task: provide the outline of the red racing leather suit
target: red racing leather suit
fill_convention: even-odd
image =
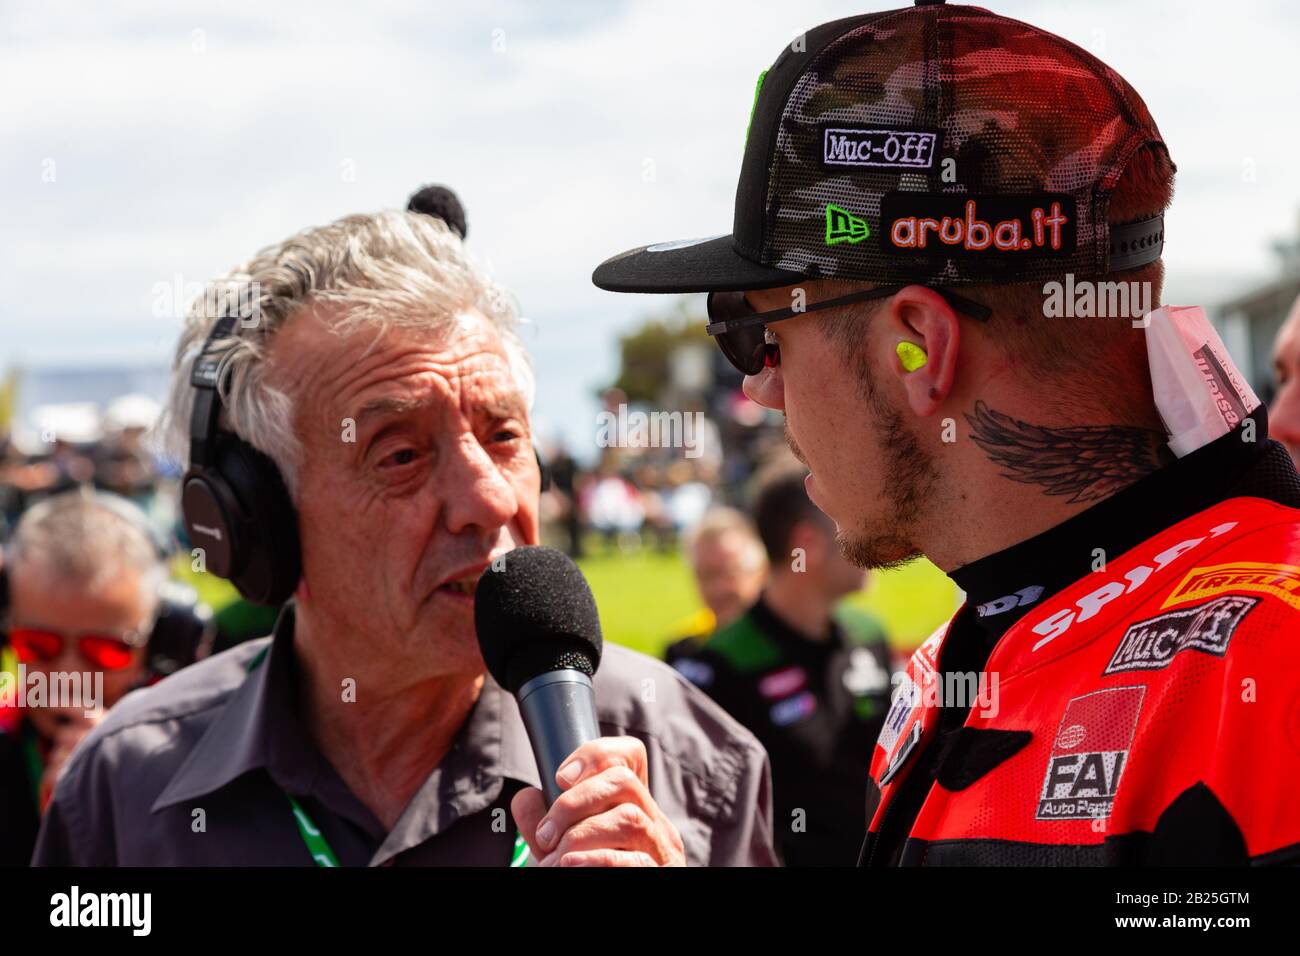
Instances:
[[[1065,865],[1300,862],[1300,510],[1260,498],[1233,497],[1186,517],[1052,596],[1009,628],[995,644],[965,723],[946,738],[935,759],[919,769],[917,755],[935,744],[942,679],[937,665],[950,622],[923,644],[912,658],[876,746],[869,771],[876,797],[862,863]],[[895,860],[882,860],[876,842],[889,821],[901,790],[910,786],[920,804]]]

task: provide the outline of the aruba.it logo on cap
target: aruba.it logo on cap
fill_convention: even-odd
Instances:
[[[1069,255],[1076,250],[1076,219],[1074,198],[1066,194],[1042,193],[1011,195],[940,194],[894,191],[883,196],[881,207],[882,244],[886,252],[898,255],[923,255],[933,251],[947,255],[1010,254],[1018,258]]]

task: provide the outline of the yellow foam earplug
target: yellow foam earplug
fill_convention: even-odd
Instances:
[[[926,365],[928,360],[928,355],[924,349],[908,341],[902,341],[897,344],[896,352],[904,369],[908,372],[912,372]]]

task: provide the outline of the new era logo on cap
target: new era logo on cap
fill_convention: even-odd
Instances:
[[[832,245],[843,242],[856,243],[868,238],[870,234],[866,221],[833,204],[827,204],[825,212],[825,245]]]

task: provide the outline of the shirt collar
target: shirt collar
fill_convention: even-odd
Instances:
[[[539,786],[539,777],[530,743],[514,698],[502,689],[490,676],[486,676],[479,697],[447,754],[433,770],[396,823],[371,861],[371,865],[379,865],[447,829],[458,820],[490,808],[501,796],[507,779],[526,786]]]
[[[296,712],[297,697],[292,644],[293,640],[294,609],[291,602],[282,610],[269,641],[259,642],[261,647],[247,662],[245,679],[226,700],[218,714],[152,806],[153,812],[221,789],[245,773],[266,768],[283,788],[298,795],[308,792],[324,761],[313,746],[296,746],[294,730],[302,731]]]
[[[798,659],[822,658],[844,646],[844,638],[842,630],[833,615],[828,622],[828,636],[821,640],[810,639],[787,623],[770,605],[763,593],[748,613],[752,622],[761,630],[782,645],[787,654]]]
[[[527,786],[540,786],[536,764],[516,701],[487,675],[479,697],[447,754],[430,774],[387,836],[316,748],[302,725],[298,710],[298,679],[293,647],[294,607],[289,603],[281,613],[271,638],[249,660],[247,675],[152,806],[154,812],[204,796],[227,785],[247,772],[264,768],[282,789],[295,795],[313,795],[362,824],[382,842],[371,863],[376,866],[449,828],[456,820],[490,807],[502,792],[506,779]]]

